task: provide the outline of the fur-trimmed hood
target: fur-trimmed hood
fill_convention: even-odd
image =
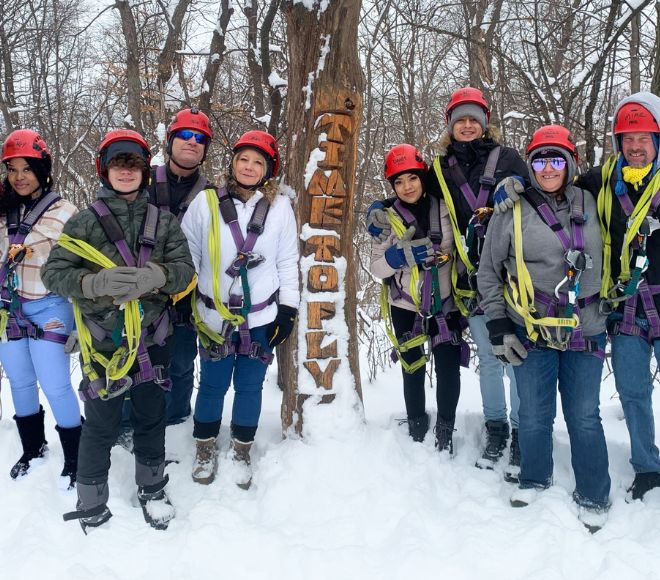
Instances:
[[[452,142],[452,138],[447,128],[445,128],[437,142],[432,144],[432,148],[437,151],[437,154],[443,157],[447,154],[448,147]],[[499,143],[501,134],[499,128],[492,124],[489,124],[486,133],[480,138],[491,138],[494,142]]]
[[[279,190],[279,182],[275,179],[271,179],[258,189],[270,203],[272,203]],[[233,176],[229,172],[224,172],[217,175],[215,181],[218,185],[218,188],[226,187],[230,190],[235,191],[238,184]]]

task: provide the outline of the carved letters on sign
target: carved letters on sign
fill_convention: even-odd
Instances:
[[[335,318],[337,305],[328,294],[340,292],[344,276],[337,270],[335,258],[341,258],[340,239],[336,232],[342,224],[351,195],[346,185],[348,176],[342,175],[345,170],[345,142],[352,137],[355,126],[351,110],[337,107],[329,102],[317,118],[315,129],[320,141],[319,148],[325,155],[324,159],[319,161],[306,189],[306,194],[311,197],[309,226],[316,229],[329,230],[328,235],[312,235],[305,240],[303,255],[314,260],[307,272],[306,287],[311,296],[307,304],[306,352],[303,367],[313,377],[316,388],[331,392],[336,386],[333,382],[336,373],[342,364],[349,364],[338,357],[338,338],[322,324]],[[323,293],[316,302],[312,297],[315,293]],[[337,300],[344,300],[338,293]]]

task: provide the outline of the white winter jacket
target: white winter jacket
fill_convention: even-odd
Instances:
[[[270,207],[262,234],[258,236],[253,251],[265,258],[264,262],[248,270],[248,279],[252,304],[257,304],[267,300],[274,293],[279,290],[279,303],[298,309],[300,299],[299,282],[299,255],[296,220],[289,199],[282,195],[276,195]],[[201,192],[189,206],[181,225],[188,242],[198,278],[198,289],[208,297],[213,297],[212,280],[212,270],[208,249],[208,236],[210,228],[210,214],[205,192]],[[220,216],[220,299],[227,305],[232,278],[226,272],[238,253],[229,227]],[[233,198],[241,231],[245,238],[248,224],[257,203],[264,195],[257,190],[254,195],[246,202]],[[261,310],[248,315],[248,326],[252,328],[268,324],[276,318],[278,304],[274,303]],[[220,332],[223,320],[215,310],[208,308],[198,297],[197,306],[202,319],[213,330]],[[240,277],[232,287],[232,294],[243,295]]]

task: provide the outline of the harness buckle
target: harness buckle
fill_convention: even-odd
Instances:
[[[12,244],[8,251],[8,257],[14,264],[18,264],[23,261],[23,259],[27,257],[31,257],[33,252],[32,248],[23,244]]]
[[[128,390],[133,386],[133,379],[128,375],[116,381],[109,381],[105,380],[106,384],[104,388],[98,390],[98,395],[101,400],[106,401],[124,394]]]
[[[485,185],[491,187],[495,185],[496,185],[497,181],[494,177],[491,177],[483,175],[479,178],[479,182],[481,185]]]
[[[213,342],[207,350],[209,357],[211,361],[217,361],[225,358],[231,354],[231,350],[226,341],[224,344],[220,344]]]
[[[156,247],[156,239],[152,237],[148,237],[142,234],[138,238],[138,242],[140,246],[146,246],[152,248]]]
[[[254,223],[249,223],[247,227],[247,232],[252,232],[258,235],[262,234],[264,230],[264,224]]]
[[[154,376],[153,381],[156,384],[161,385],[167,382],[169,378],[166,368],[162,365],[153,365],[152,367],[154,372]]]
[[[253,341],[250,346],[250,352],[248,355],[249,358],[254,359],[261,359],[264,354],[264,350],[262,344],[256,341]]]
[[[25,327],[24,326],[26,335],[29,338],[36,340],[42,339],[44,335],[44,330],[36,325],[31,324]]]
[[[612,304],[609,300],[605,299],[601,299],[599,303],[599,314],[606,316],[609,316],[614,310],[614,308]]]

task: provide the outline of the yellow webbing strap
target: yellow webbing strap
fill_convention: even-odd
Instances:
[[[440,186],[444,200],[448,210],[452,229],[454,237],[454,259],[452,264],[451,277],[452,287],[455,298],[455,304],[463,316],[469,316],[470,312],[465,305],[463,299],[470,300],[476,298],[476,291],[458,288],[457,255],[466,268],[468,277],[474,275],[476,268],[469,258],[463,242],[464,237],[460,231],[456,211],[452,197],[442,171],[439,155],[433,161],[433,168]]]
[[[243,316],[231,312],[220,300],[221,292],[220,286],[221,240],[219,223],[221,218],[219,208],[218,198],[214,189],[205,189],[205,194],[210,216],[210,224],[208,236],[208,249],[212,272],[212,296],[215,308],[221,317],[233,326],[240,326],[245,320]],[[220,344],[224,344],[224,338],[219,334],[208,327],[201,318],[196,302],[196,290],[193,290],[192,299],[193,322],[197,330],[203,346],[207,349],[211,341]]]
[[[78,302],[74,298],[73,303],[74,314],[83,364],[83,371],[91,381],[99,378],[91,363],[92,359],[102,365],[106,370],[106,377],[113,381],[118,380],[126,376],[135,362],[141,333],[141,319],[138,299],[125,303],[124,330],[127,346],[120,346],[109,360],[94,349],[92,343],[92,336],[84,321]],[[62,234],[57,243],[65,249],[78,256],[103,268],[112,268],[117,267],[115,263],[93,247],[82,240],[72,238],[66,234]],[[103,389],[98,393],[103,396]]]
[[[580,321],[575,313],[571,318],[543,317],[534,317],[537,311],[534,305],[534,290],[532,280],[524,261],[522,231],[522,213],[520,199],[514,203],[513,213],[514,231],[514,251],[516,258],[517,284],[509,273],[508,278],[508,284],[504,286],[504,297],[508,304],[523,318],[527,335],[532,342],[537,341],[539,333],[534,327],[540,327],[544,338],[547,338],[542,328],[553,327],[565,327],[574,328],[578,326]]]
[[[8,321],[9,315],[9,311],[4,308],[0,310],[0,340],[4,342],[8,341],[6,332]]]
[[[601,231],[604,243],[603,258],[603,272],[600,295],[604,298],[608,297],[614,285],[611,275],[611,220],[613,197],[611,182],[611,176],[617,163],[617,157],[611,156],[602,168],[602,186],[598,199],[597,207],[601,225]],[[625,282],[631,279],[630,267],[630,245],[637,235],[640,227],[647,215],[656,192],[660,189],[660,172],[657,172],[647,186],[635,206],[631,215],[628,220],[629,224],[626,231],[621,248],[619,282]]]
[[[193,292],[196,287],[198,279],[196,272],[191,281],[184,291],[174,294],[169,296],[172,301],[172,305],[174,305],[179,301],[189,294]]]
[[[428,363],[428,357],[424,355],[416,361],[410,364],[403,359],[400,354],[414,348],[423,346],[427,341],[429,337],[425,334],[413,338],[403,343],[399,343],[392,327],[390,306],[388,300],[389,289],[386,283],[381,283],[380,304],[381,312],[385,325],[386,334],[396,351],[404,372],[411,374]],[[411,277],[409,287],[409,293],[418,311],[421,307],[421,299],[419,295],[419,268],[416,264],[411,270]],[[407,229],[405,225],[396,212],[392,208],[387,208],[388,217],[394,233],[399,239],[403,236]]]

